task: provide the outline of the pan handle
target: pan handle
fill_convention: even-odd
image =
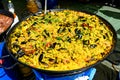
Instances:
[[[1,56],[0,59],[0,68],[2,68],[6,70],[9,70],[14,68],[18,63],[19,62],[16,62],[8,67],[7,65],[7,68],[4,64],[6,58],[10,58],[10,55],[4,55],[6,56]],[[9,62],[8,61],[8,63],[9,63]]]
[[[113,64],[118,65],[120,64],[120,58],[118,57],[120,57],[119,53],[120,55],[120,51],[116,50],[112,50],[114,51],[111,53],[116,53],[116,56],[115,54],[111,54],[110,56],[106,58],[107,61]],[[112,58],[113,57],[115,58]]]

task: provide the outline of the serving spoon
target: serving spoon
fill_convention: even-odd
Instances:
[[[46,14],[47,6],[47,0],[45,0],[45,3],[44,14]]]

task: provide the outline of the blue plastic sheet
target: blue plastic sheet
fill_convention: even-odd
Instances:
[[[14,66],[14,68],[6,69],[4,69],[3,66],[9,68],[7,67],[9,67],[14,64],[14,60],[10,57],[8,57],[4,59],[0,59],[2,61],[3,60],[5,61],[1,64],[0,65],[0,66],[2,65],[2,67],[1,67],[0,68],[0,80],[19,80],[19,79],[18,76],[19,78],[17,70]],[[0,42],[0,58],[2,58],[2,56],[9,55],[6,49],[5,48],[5,42]]]
[[[56,77],[44,75],[41,73],[33,69],[34,74],[35,72],[36,80],[92,80],[96,72],[96,69],[95,68],[91,68],[79,74],[74,75],[70,76],[68,76]]]

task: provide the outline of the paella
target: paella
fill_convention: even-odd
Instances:
[[[8,45],[14,56],[18,58],[19,61],[30,66],[40,69],[57,71],[70,70],[84,68],[84,67],[92,65],[101,60],[107,55],[108,55],[113,45],[113,33],[105,23],[95,15],[88,14],[83,12],[71,10],[64,10],[60,11],[54,12],[49,12],[45,14],[42,13],[37,15],[31,16],[22,21],[11,33],[9,37],[9,43]]]

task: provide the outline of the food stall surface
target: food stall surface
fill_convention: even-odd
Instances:
[[[119,18],[120,14],[120,7],[114,8],[109,6],[105,6],[104,3],[98,3],[94,1],[95,2],[89,1],[91,2],[83,3],[78,1],[70,0],[71,1],[65,0],[58,0],[58,8],[73,9],[79,10],[86,11],[93,13],[102,17],[108,21],[108,22],[112,24],[112,25],[115,29],[117,34],[117,43],[114,54],[112,54],[106,59],[108,60],[104,60],[101,64],[96,65],[94,68],[96,68],[96,73],[93,80],[119,80],[118,77],[118,73],[120,70],[120,58],[119,60],[120,54],[120,16]],[[27,10],[26,5],[26,1],[24,0],[12,0],[15,6],[15,11],[19,18],[21,20],[30,14],[32,14]],[[4,6],[8,4],[6,2],[5,0],[3,1],[4,5]],[[7,9],[7,7],[4,8]]]

